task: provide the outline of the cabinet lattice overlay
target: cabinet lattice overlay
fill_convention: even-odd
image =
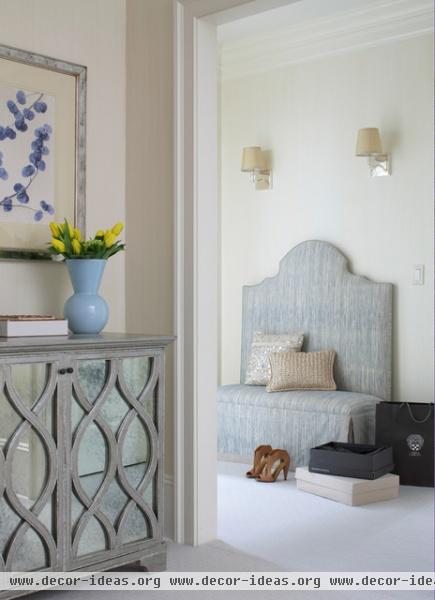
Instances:
[[[164,568],[165,548],[162,539],[163,497],[163,454],[164,349],[173,339],[168,337],[108,335],[95,337],[77,336],[58,338],[0,341],[0,571],[102,569],[132,563],[151,569]],[[0,591],[0,599],[12,596]]]
[[[73,491],[72,514],[72,557],[82,556],[90,552],[119,548],[129,542],[156,537],[158,530],[158,517],[153,486],[157,465],[158,435],[155,420],[156,387],[158,380],[158,371],[155,358],[138,357],[132,359],[100,361],[80,361],[73,377],[72,411],[73,415],[72,474]]]
[[[0,570],[27,570],[56,568],[58,564],[57,553],[57,536],[54,524],[54,497],[57,481],[57,445],[53,430],[53,402],[56,394],[57,380],[56,364],[38,363],[0,366]]]

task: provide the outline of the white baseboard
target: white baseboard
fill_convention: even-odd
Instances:
[[[164,537],[170,540],[173,540],[175,536],[174,521],[174,509],[175,511],[174,494],[175,491],[174,486],[174,481],[173,476],[167,475],[165,473],[164,480]]]

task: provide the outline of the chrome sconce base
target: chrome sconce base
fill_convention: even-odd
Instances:
[[[377,154],[375,155],[371,155],[368,157],[369,171],[371,177],[384,176],[391,176],[391,158],[389,154]]]
[[[268,190],[272,189],[272,170],[256,170],[252,172],[251,179],[256,191],[261,191]]]

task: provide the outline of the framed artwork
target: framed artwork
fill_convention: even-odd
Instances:
[[[86,104],[86,67],[13,48],[0,45],[0,259],[51,259],[48,252],[49,232],[48,225],[50,221],[68,221],[85,232]]]

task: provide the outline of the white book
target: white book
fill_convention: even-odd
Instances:
[[[68,336],[68,321],[65,319],[59,319],[49,316],[13,315],[0,316],[0,337],[27,337],[50,336]]]

